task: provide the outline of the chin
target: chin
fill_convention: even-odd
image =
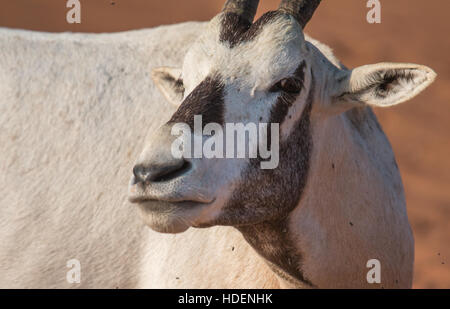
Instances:
[[[145,224],[153,230],[157,232],[164,233],[181,233],[187,230],[190,226],[186,221],[179,217],[181,216],[175,212],[167,207],[166,203],[158,202],[149,202],[143,203],[138,205],[140,215]],[[166,208],[163,210],[159,208]]]
[[[198,225],[194,223],[199,221],[204,210],[208,205],[191,202],[187,202],[173,203],[161,201],[148,201],[138,204],[140,215],[145,224],[153,230],[162,233],[170,233],[175,234],[184,232],[190,228]]]

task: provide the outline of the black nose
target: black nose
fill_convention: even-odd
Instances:
[[[191,163],[183,159],[178,160],[174,160],[163,164],[150,164],[146,165],[140,164],[136,165],[133,169],[133,173],[135,178],[135,183],[139,183],[160,182],[171,180],[176,178],[182,175],[188,171],[191,167]]]

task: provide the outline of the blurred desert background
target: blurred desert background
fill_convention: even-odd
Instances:
[[[375,110],[393,146],[404,182],[409,216],[415,236],[416,248],[414,288],[450,288],[450,89],[446,89],[450,81],[450,19],[450,0],[381,0],[382,10],[382,24],[370,24],[366,22],[367,0],[324,0],[307,28],[307,33],[332,47],[337,55],[347,67],[351,67],[386,61],[424,64],[434,69],[438,75],[436,82],[412,101],[393,108]],[[67,24],[66,19],[66,0],[0,0],[0,27],[6,27],[55,32],[69,31],[76,32],[113,32],[144,28],[193,20],[206,21],[219,12],[226,0],[81,0],[81,24]],[[258,15],[276,8],[279,0],[261,0]]]

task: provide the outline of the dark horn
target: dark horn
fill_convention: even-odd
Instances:
[[[254,17],[256,13],[259,2],[259,0],[227,0],[224,6],[223,11],[223,12],[228,13],[234,13],[239,15],[251,23],[253,22]]]
[[[282,0],[282,1],[279,7],[279,10],[287,13],[295,17],[303,29],[306,25],[312,17],[315,11],[320,4],[321,0]]]

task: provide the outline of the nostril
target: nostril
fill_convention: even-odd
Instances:
[[[190,162],[183,160],[182,164],[175,165],[170,167],[168,167],[153,177],[152,177],[151,181],[156,182],[162,182],[171,180],[176,178],[184,174],[190,170],[192,166]]]
[[[135,179],[135,184],[149,182],[162,182],[177,178],[185,173],[191,169],[192,165],[190,162],[183,160],[179,160],[181,161],[171,162],[167,164],[149,166],[147,167],[143,165],[137,165],[133,168],[133,172]]]
[[[146,168],[142,165],[137,165],[133,167],[133,172],[135,179],[135,183],[142,183],[147,181],[150,177],[150,170]]]

